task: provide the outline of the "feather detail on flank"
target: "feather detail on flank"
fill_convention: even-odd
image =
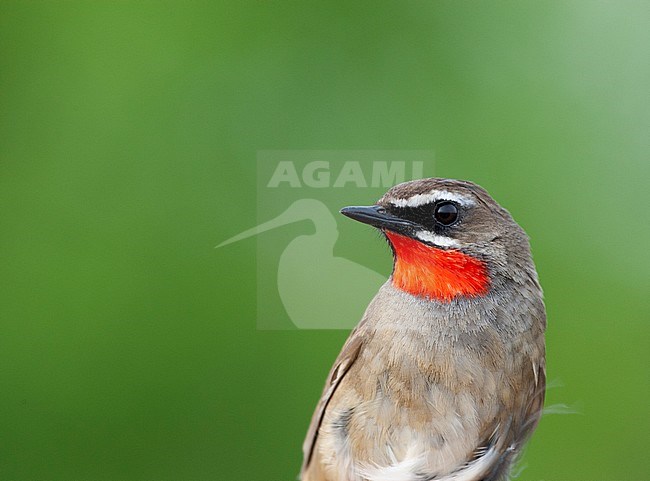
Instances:
[[[368,467],[361,467],[358,471],[362,478],[368,481],[422,481],[422,476],[416,473],[423,467],[424,461],[424,456],[408,457],[402,461],[398,462],[396,461],[389,466],[383,467],[378,466]]]
[[[471,297],[485,294],[488,288],[489,280],[486,267],[483,262],[457,250],[444,250],[429,246],[408,237],[386,231],[386,235],[392,245],[395,256],[392,282],[394,286],[417,297],[423,297],[448,302],[458,296],[466,296]]]
[[[433,475],[433,477],[423,472],[424,457],[422,455],[418,456],[410,456],[401,461],[386,467],[362,467],[358,471],[361,476],[369,481],[421,481],[425,480],[438,481],[475,481],[479,479],[489,471],[498,458],[498,451],[493,444],[490,448],[483,452],[477,457],[452,473],[440,477]]]

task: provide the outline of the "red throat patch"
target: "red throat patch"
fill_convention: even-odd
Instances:
[[[444,250],[429,246],[408,237],[386,231],[386,234],[392,245],[395,253],[395,260],[392,281],[394,286],[417,297],[423,297],[448,302],[459,295],[470,297],[485,294],[488,288],[489,280],[485,263],[457,250]]]

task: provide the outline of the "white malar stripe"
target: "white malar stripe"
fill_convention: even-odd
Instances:
[[[363,467],[357,471],[363,478],[369,481],[417,481],[422,479],[422,474],[426,469],[424,465],[422,456],[411,456],[400,462],[384,467],[375,466],[370,468],[368,467]],[[444,477],[436,478],[436,481],[474,481],[484,475],[497,459],[498,453],[495,446],[493,446],[481,456],[458,470]]]
[[[460,194],[439,190],[433,190],[425,194],[417,194],[407,199],[396,199],[389,201],[394,205],[398,207],[417,207],[442,200],[447,200],[456,202],[462,205],[469,206],[475,204],[474,200]]]
[[[427,231],[417,231],[415,234],[416,237],[421,240],[438,246],[445,247],[460,247],[461,243],[456,240],[448,237],[433,234]]]

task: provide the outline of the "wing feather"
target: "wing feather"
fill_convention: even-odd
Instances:
[[[312,458],[320,426],[321,426],[326,409],[336,390],[340,385],[342,380],[358,357],[364,342],[364,338],[360,334],[357,327],[351,334],[329,373],[322,395],[314,412],[303,446],[303,464],[300,472],[304,474]]]

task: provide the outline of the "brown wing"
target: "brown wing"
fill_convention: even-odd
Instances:
[[[522,445],[530,438],[541,416],[545,396],[546,376],[544,359],[538,364],[534,362],[532,372],[533,379],[532,386],[532,391],[529,391],[527,402],[523,402],[523,409],[519,418],[511,416],[500,421],[504,425],[499,424],[493,436],[500,436],[501,440],[495,439],[491,442],[497,442],[500,454],[489,470],[480,480],[485,481],[498,481],[506,479],[511,466],[521,452]]]
[[[546,382],[546,373],[545,360],[542,358],[539,363],[533,365],[533,369],[535,376],[535,387],[525,412],[524,422],[521,428],[521,432],[520,439],[525,442],[532,434],[538,423],[542,413],[545,398]]]
[[[330,371],[322,395],[314,412],[303,446],[303,464],[301,470],[301,476],[304,474],[311,460],[321,424],[327,407],[334,393],[340,384],[342,380],[358,357],[360,351],[364,342],[364,338],[357,332],[358,326],[351,334]]]

